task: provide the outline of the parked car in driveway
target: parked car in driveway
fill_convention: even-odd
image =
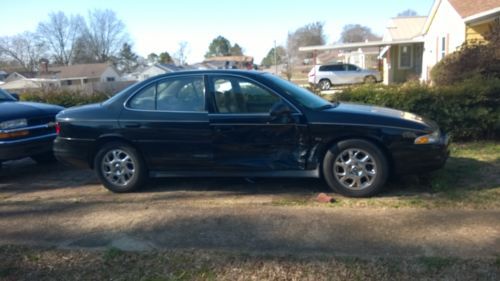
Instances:
[[[55,160],[52,150],[52,143],[56,136],[55,125],[55,115],[61,111],[63,107],[47,104],[28,102],[19,102],[17,94],[11,94],[0,88],[0,165],[2,161],[18,159],[26,157],[31,157],[36,161],[41,163]]]
[[[313,86],[322,90],[326,90],[330,89],[332,85],[354,84],[359,83],[373,83],[381,81],[381,76],[379,72],[380,71],[364,69],[352,64],[348,64],[338,63],[339,64],[317,65],[312,68],[308,74],[308,82]]]
[[[102,103],[66,109],[57,115],[58,136],[54,143],[55,156],[62,161],[94,169],[104,186],[113,192],[127,192],[142,186],[149,177],[323,177],[332,189],[349,196],[370,196],[380,191],[391,173],[419,173],[437,169],[443,166],[448,156],[448,138],[434,122],[413,114],[387,108],[347,103],[331,103],[296,85],[273,75],[254,71],[207,70],[179,72],[157,76],[134,85]]]

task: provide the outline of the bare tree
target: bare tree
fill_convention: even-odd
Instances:
[[[382,38],[381,37],[373,33],[371,29],[369,27],[363,26],[359,24],[348,24],[343,27],[343,32],[342,30],[340,41],[343,43],[353,43],[357,42],[372,41],[379,40]]]
[[[320,22],[315,22],[304,26],[299,28],[295,31],[288,34],[287,42],[286,46],[288,58],[288,62],[293,65],[296,64],[306,58],[311,56],[311,54],[298,52],[299,47],[305,46],[318,45],[324,45],[326,40],[325,39],[324,30],[323,32],[324,23]]]
[[[79,15],[68,17],[62,12],[50,13],[48,21],[39,23],[37,31],[41,41],[49,48],[56,64],[68,65],[72,63],[74,58],[77,39],[81,36],[85,24],[83,18]]]
[[[25,71],[33,72],[37,70],[39,61],[45,54],[45,48],[44,43],[40,41],[34,33],[29,32],[25,32],[11,37],[4,37],[0,38],[0,55],[5,57],[10,60],[17,62]]]
[[[119,19],[117,17],[114,11],[106,9],[107,10],[94,10],[89,12],[88,17],[88,25],[85,30],[83,36],[85,43],[89,50],[95,57],[98,62],[105,62],[118,53],[123,44],[127,42],[128,36],[127,32],[126,32],[124,23]]]
[[[185,41],[182,41],[178,43],[178,49],[174,55],[175,59],[177,59],[179,64],[180,65],[184,65],[186,64],[187,56],[189,52],[189,43]]]
[[[397,14],[397,17],[405,17],[418,16],[418,13],[414,10],[410,9],[406,9],[408,10],[405,10]]]

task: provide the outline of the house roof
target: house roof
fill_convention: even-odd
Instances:
[[[166,71],[171,72],[179,71],[183,69],[183,67],[177,66],[174,64],[170,64],[158,63],[154,65]]]
[[[80,64],[68,66],[54,67],[49,67],[49,73],[53,73],[53,75],[47,75],[50,76],[55,77],[59,79],[82,78],[99,78],[106,70],[106,69],[111,66],[107,63],[97,63],[93,64]],[[46,75],[40,75],[43,76],[48,76]]]
[[[226,62],[226,61],[237,62],[248,62],[252,63],[253,61],[253,57],[249,56],[220,56],[218,57],[212,57],[205,59],[205,62],[221,61]]]
[[[391,18],[388,27],[387,25],[386,33],[384,37],[384,41],[391,41],[408,40],[417,37],[421,35],[422,29],[426,22],[427,18],[426,16],[414,16],[410,17],[401,17]]]
[[[449,2],[462,18],[466,18],[477,14],[496,9],[500,7],[500,0],[448,0]]]

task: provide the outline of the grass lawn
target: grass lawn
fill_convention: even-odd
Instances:
[[[0,247],[1,261],[0,266],[0,280],[497,280],[500,276],[500,258],[478,259],[463,259],[440,257],[376,258],[335,257],[310,256],[306,257],[274,256],[254,256],[221,252],[187,251],[126,252],[113,248],[101,251],[37,249],[15,246]]]
[[[483,209],[500,208],[500,142],[484,142],[456,143],[451,145],[451,155],[445,167],[442,169],[427,175],[406,176],[391,180],[388,184],[386,192],[376,197],[364,199],[353,199],[334,195],[336,202],[325,205],[331,207],[340,207],[344,206],[355,207],[390,207],[394,208],[407,207],[438,208],[462,208]],[[301,197],[276,200],[273,204],[287,206],[293,205],[300,206],[325,206],[324,204],[316,203],[313,198],[307,198]]]

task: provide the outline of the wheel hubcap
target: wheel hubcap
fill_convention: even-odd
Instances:
[[[118,149],[108,151],[103,158],[101,165],[101,170],[106,179],[111,183],[120,186],[124,186],[128,184],[132,179],[135,173],[135,163],[127,152]]]
[[[346,188],[354,190],[360,190],[370,187],[377,175],[376,163],[371,155],[364,150],[351,148],[353,149],[347,149],[341,152],[337,157],[333,168],[334,176],[339,183]]]

